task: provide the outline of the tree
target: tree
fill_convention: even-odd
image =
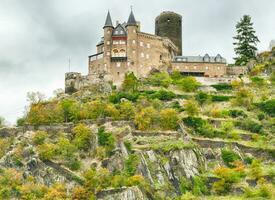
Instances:
[[[93,135],[91,130],[90,129],[90,128],[83,124],[78,124],[75,128],[74,126],[72,133],[73,131],[74,137],[72,142],[78,149],[83,150],[88,150],[91,146],[91,139]]]
[[[240,23],[239,21],[236,26],[237,35],[233,38],[237,41],[232,44],[236,46],[235,49],[234,47],[235,52],[238,57],[234,58],[235,60],[235,64],[243,66],[247,64],[250,59],[256,58],[256,54],[257,48],[256,46],[259,41],[258,37],[255,35],[255,31],[253,27],[253,23],[251,21],[251,17],[248,15],[244,15],[242,19],[241,17]]]
[[[186,92],[195,92],[198,88],[200,85],[200,84],[196,79],[196,78],[189,76],[187,77],[185,77],[177,81],[176,80],[176,85],[182,90]]]
[[[43,93],[36,91],[38,92],[28,92],[27,95],[27,101],[31,103],[29,104],[36,104],[42,102],[46,99],[46,97]]]
[[[131,73],[127,73],[125,76],[125,78],[122,84],[122,90],[128,92],[135,92],[139,89],[138,88],[139,83],[137,78],[132,71]]]

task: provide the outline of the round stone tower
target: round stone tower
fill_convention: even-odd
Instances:
[[[182,55],[182,16],[176,13],[169,11],[164,11],[166,12],[162,12],[159,16],[156,17],[155,22],[155,34],[162,37],[168,37],[179,49],[179,55]]]

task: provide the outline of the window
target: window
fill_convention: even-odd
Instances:
[[[148,48],[152,47],[151,46],[148,42],[147,47]]]
[[[112,56],[114,57],[118,57],[119,56],[119,52],[116,48],[115,50],[114,48]]]
[[[188,69],[187,65],[186,67],[185,65],[185,69]]]
[[[110,52],[107,52],[107,56],[111,55],[110,54]]]
[[[110,34],[110,30],[108,30],[107,33]]]
[[[206,70],[210,69],[207,67],[209,66],[204,67],[206,68]]]
[[[136,33],[136,30],[134,28],[133,33]]]
[[[116,30],[115,33],[116,34],[120,33]]]
[[[135,52],[137,51],[133,50],[133,54],[135,54]]]
[[[144,65],[140,65],[141,69],[143,66]]]
[[[124,40],[120,40],[119,43],[122,44],[126,44],[126,41]]]
[[[194,66],[194,70],[195,69],[198,67]]]
[[[121,29],[120,34],[124,34],[124,33]]]
[[[218,71],[220,68],[221,67],[218,67]]]
[[[107,45],[110,45],[110,41],[107,41]]]
[[[130,62],[128,62],[127,64],[128,68],[130,66]]]
[[[118,71],[117,73],[118,77],[120,74]]]
[[[160,61],[162,61],[162,55],[160,55]]]
[[[149,59],[149,54],[146,54],[146,58]]]
[[[141,55],[142,59],[144,57],[144,53],[142,51]]]
[[[143,42],[140,42],[140,46],[143,46]]]
[[[124,49],[120,49],[119,53],[119,57],[126,57],[126,51]]]
[[[115,66],[120,67],[121,65],[121,63],[119,62],[115,64],[117,65]]]
[[[131,42],[134,44],[137,42],[134,40]]]

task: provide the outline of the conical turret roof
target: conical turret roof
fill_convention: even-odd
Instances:
[[[137,26],[137,22],[136,22],[132,9],[131,12],[127,22],[127,26],[131,25],[136,26]]]
[[[105,24],[103,28],[109,27],[113,27],[113,26],[112,22],[111,17],[109,10],[106,18]]]

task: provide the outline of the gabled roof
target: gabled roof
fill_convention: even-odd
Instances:
[[[125,27],[124,28],[123,24],[118,24],[114,29],[112,35],[115,36],[126,36],[127,34]]]
[[[176,56],[173,61],[178,62],[185,62],[190,63],[194,62],[199,63],[207,63],[205,62],[214,63],[226,63],[226,59],[224,58],[219,54],[216,56],[210,56],[207,54],[204,56]]]
[[[137,22],[136,22],[132,9],[131,12],[127,22],[127,26],[131,25],[132,26],[137,26]]]
[[[111,18],[109,10],[106,18],[105,24],[103,28],[109,27],[113,27],[112,21]]]

